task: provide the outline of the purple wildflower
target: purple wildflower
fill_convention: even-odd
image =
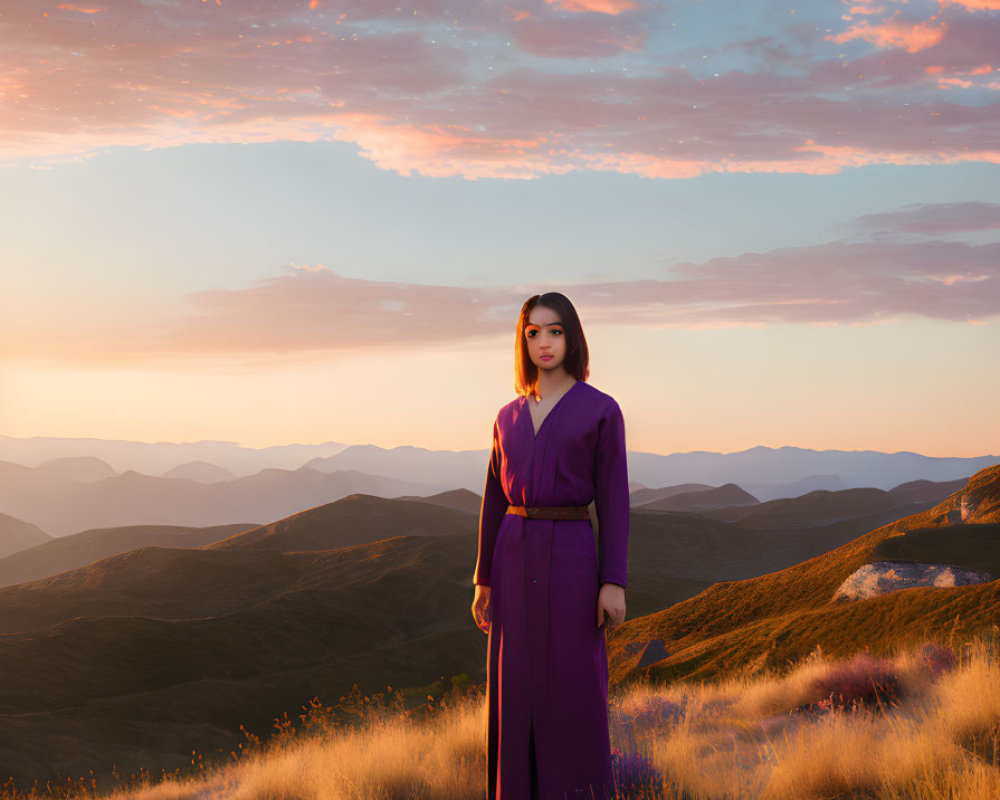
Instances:
[[[684,709],[683,705],[661,697],[654,697],[639,711],[632,717],[635,723],[641,730],[664,730],[672,724],[682,718],[684,714]]]
[[[663,774],[653,766],[650,760],[640,753],[623,753],[615,747],[612,751],[612,776],[615,800],[643,800],[656,797],[663,785]]]
[[[956,657],[953,651],[949,648],[936,645],[931,643],[926,643],[920,651],[920,660],[935,676],[939,676],[953,669],[956,663]]]
[[[806,706],[824,711],[854,709],[865,705],[878,706],[891,703],[901,696],[901,686],[890,662],[875,658],[864,652],[857,654],[849,660],[832,666],[828,672],[814,682],[810,693],[820,699]]]

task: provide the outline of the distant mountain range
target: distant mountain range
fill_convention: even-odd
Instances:
[[[91,457],[107,463],[115,473],[131,470],[150,475],[162,475],[180,465],[200,462],[220,467],[236,476],[251,475],[265,468],[296,469],[312,458],[332,455],[349,446],[343,443],[327,442],[314,445],[293,444],[259,448],[244,447],[234,442],[211,440],[188,442],[159,442],[153,443],[92,438],[16,437],[0,435],[0,460],[32,466],[62,458]]]
[[[244,447],[232,442],[205,440],[187,443],[151,443],[87,438],[23,437],[0,436],[0,460],[34,467],[59,459],[89,457],[105,462],[114,474],[133,471],[152,476],[183,477],[210,482],[255,474],[265,468],[296,470],[305,466],[325,472],[352,470],[408,482],[415,475],[443,490],[459,488],[481,491],[489,449],[454,451],[403,446],[389,449],[372,446],[327,442],[315,445],[289,445],[260,448]],[[787,446],[775,448],[761,446],[730,453],[696,451],[664,455],[630,450],[628,456],[630,479],[650,487],[686,483],[703,483],[716,486],[732,482],[762,500],[797,495],[815,489],[835,489],[871,486],[886,489],[904,482],[919,479],[938,481],[966,477],[1000,460],[996,454],[967,458],[933,457],[906,451],[891,453],[875,451],[818,450]]]
[[[816,489],[837,489],[859,487],[891,488],[903,482],[921,479],[942,481],[968,477],[978,470],[996,463],[1000,457],[950,458],[930,457],[908,452],[886,453],[867,451],[814,450],[792,447],[756,447],[734,453],[693,452],[665,455],[628,451],[629,481],[647,486],[665,486],[683,483],[700,483],[717,487],[731,482],[760,500],[792,496]],[[386,449],[370,446],[351,446],[332,456],[316,459],[305,465],[324,471],[351,469],[401,480],[420,474],[425,480],[443,483],[445,487],[459,487],[482,491],[489,451],[433,451],[409,447]]]
[[[37,526],[50,536],[60,536],[88,529],[133,525],[178,525],[192,527],[229,524],[248,519],[274,519],[360,492],[389,496],[436,493],[440,488],[417,480],[400,480],[350,471],[327,473],[308,468],[289,470],[267,468],[251,476],[210,483],[190,479],[147,476],[133,471],[115,474],[106,463],[92,457],[53,461],[34,468],[0,461],[0,511]],[[5,548],[0,538],[0,553]]]
[[[23,462],[0,460],[0,512],[34,526],[49,536],[61,536],[89,529],[133,525],[173,525],[196,527],[228,524],[247,519],[275,519],[358,492],[384,497],[421,496],[455,490],[482,492],[489,451],[436,451],[413,447],[384,448],[335,444],[253,450],[222,442],[164,444],[0,437],[0,454],[18,453]],[[967,478],[976,471],[998,461],[1000,457],[935,458],[915,454],[757,447],[730,454],[696,452],[667,455],[628,452],[634,507],[658,500],[661,509],[690,510],[738,504],[736,500],[722,500],[720,491],[739,492],[747,503],[801,495],[811,491],[867,487],[885,489],[919,478],[936,482]],[[60,449],[82,453],[38,461],[37,455]],[[13,550],[2,541],[4,526],[0,517],[0,556]],[[157,475],[137,470],[134,465],[141,462],[158,470]],[[689,497],[667,500],[666,492],[693,492]],[[251,474],[239,474],[250,464],[268,463]],[[705,487],[718,489],[714,498],[699,493]],[[189,456],[219,456],[215,462]],[[275,465],[293,463],[292,469]],[[115,458],[105,461],[98,453]],[[121,464],[132,464],[122,473]]]
[[[644,453],[629,453],[629,477],[648,485],[666,485],[684,482],[699,482],[717,486],[727,483],[734,483],[761,500],[798,495],[813,489],[834,489],[864,487],[889,489],[902,483],[921,479],[943,481],[969,477],[976,472],[1000,461],[1000,456],[990,455],[971,458],[930,457],[910,452],[883,453],[876,451],[815,450],[793,447],[770,448],[760,446],[737,452],[724,454],[705,452],[678,453],[667,456]],[[790,486],[803,486],[802,491],[787,491]]]

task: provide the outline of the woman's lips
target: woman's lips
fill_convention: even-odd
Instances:
[[[551,360],[552,356],[548,355],[544,355],[540,357],[542,361],[543,360]]]

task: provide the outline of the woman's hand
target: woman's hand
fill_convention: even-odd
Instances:
[[[483,632],[488,634],[490,630],[492,618],[492,606],[490,602],[491,587],[477,584],[475,588],[475,596],[472,605],[472,614],[477,625]]]
[[[606,612],[607,614],[610,628],[621,624],[625,617],[625,591],[622,586],[612,583],[603,583],[600,588],[597,606],[598,619],[597,624],[600,628],[604,623],[604,617]]]

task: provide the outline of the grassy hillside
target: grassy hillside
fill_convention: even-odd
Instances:
[[[197,549],[137,548],[50,577],[0,589],[0,773],[24,780],[93,771],[100,776],[141,766],[156,773],[187,764],[192,749],[205,753],[225,752],[241,743],[240,725],[266,731],[277,714],[297,709],[315,695],[330,703],[357,682],[365,694],[387,687],[424,687],[444,676],[467,673],[473,682],[485,680],[485,637],[472,622],[470,609],[476,549],[476,515],[437,503],[354,495]],[[715,581],[763,573],[799,559],[805,549],[822,547],[816,530],[754,530],[687,512],[637,512],[632,515],[628,601],[630,615],[656,612],[625,624],[639,633],[676,626],[668,651],[686,636],[691,647],[702,647],[706,636],[733,634],[747,624],[770,620],[796,591],[817,601],[826,596],[812,588],[820,573],[808,572],[802,586],[775,598],[773,585],[755,593],[720,591],[754,582],[717,584],[693,601],[660,610]],[[735,640],[724,659],[708,647],[706,659],[715,659],[719,669],[739,663],[739,653],[753,649]],[[609,633],[616,680],[625,677],[631,666],[615,655],[620,632]],[[691,649],[684,665],[704,657]],[[780,636],[750,631],[750,639]],[[846,528],[822,533],[844,536]],[[827,577],[833,583],[841,563]]]
[[[735,677],[713,684],[627,687],[608,696],[614,800],[735,800],[828,800],[832,798],[876,800],[996,800],[1000,788],[1000,639],[988,636],[959,652],[928,646],[880,660],[861,653],[842,661],[816,651],[785,674]],[[248,736],[247,747],[218,759],[196,752],[189,767],[149,781],[124,780],[90,796],[112,800],[200,800],[299,798],[422,798],[438,800],[482,800],[486,783],[486,707],[482,693],[455,687],[455,692],[436,689],[424,707],[402,711],[378,698],[352,703],[351,716],[361,716],[363,725],[343,725],[341,703],[332,708],[310,703],[304,715],[284,715],[269,737]],[[38,800],[38,796],[5,785],[6,800]],[[65,785],[55,787],[55,796],[65,796]]]
[[[802,657],[819,645],[828,653],[845,655],[865,645],[878,652],[921,638],[948,636],[965,638],[989,625],[1000,623],[1000,581],[967,587],[910,589],[865,601],[843,604],[832,603],[833,593],[846,578],[865,563],[882,559],[878,545],[917,531],[920,544],[937,531],[932,550],[937,560],[962,565],[970,553],[967,537],[979,530],[989,537],[995,523],[1000,521],[1000,465],[976,473],[963,488],[928,510],[875,529],[827,553],[779,571],[747,580],[715,584],[701,594],[656,613],[628,621],[609,635],[609,657],[613,680],[708,678],[743,669],[775,668]],[[650,639],[662,639],[669,657],[639,670],[636,652]],[[988,560],[985,547],[975,563],[995,575],[1000,575],[1000,564]],[[949,536],[960,522],[965,537]]]

